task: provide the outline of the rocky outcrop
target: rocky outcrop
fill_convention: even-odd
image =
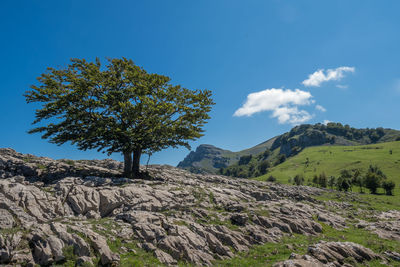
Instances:
[[[294,254],[291,255],[290,259],[282,262],[276,263],[273,267],[287,267],[292,266],[305,267],[312,266],[319,267],[326,266],[331,267],[354,266],[348,262],[360,262],[369,261],[377,259],[384,260],[381,256],[373,252],[373,251],[358,244],[350,242],[329,242],[321,241],[321,242],[309,247],[308,250],[308,254],[303,256]]]
[[[96,160],[92,161],[56,160],[44,157],[37,157],[33,155],[19,153],[9,148],[0,149],[0,178],[8,178],[18,176],[31,182],[42,181],[46,183],[59,179],[70,176],[84,177],[89,176],[102,176],[111,177],[119,175],[122,167],[122,163],[112,160]]]
[[[0,264],[16,265],[37,264],[45,266],[64,263],[69,260],[82,264],[93,261],[103,266],[116,266],[122,256],[140,249],[154,255],[162,264],[173,265],[182,260],[197,265],[212,265],[215,260],[234,257],[235,253],[248,251],[252,246],[272,242],[279,242],[283,237],[299,234],[317,237],[324,231],[320,221],[337,229],[347,227],[345,220],[338,214],[329,211],[312,197],[326,191],[320,189],[301,186],[297,187],[247,180],[233,179],[222,176],[195,174],[169,166],[149,166],[150,180],[134,180],[118,177],[122,165],[113,161],[82,161],[66,166],[63,162],[20,154],[4,148],[0,153],[1,170],[4,177],[0,181]],[[319,244],[310,255],[321,262],[322,256],[329,257],[323,251],[333,251],[339,247]],[[91,170],[101,172],[101,176],[84,175]],[[42,164],[53,171],[40,173]],[[65,176],[64,171],[71,175],[83,170],[78,176]],[[354,253],[365,253],[361,248],[357,248]],[[29,176],[24,170],[26,166],[30,166]],[[51,172],[56,176],[51,179]]]
[[[400,211],[396,210],[392,210],[385,212],[381,212],[373,217],[377,219],[369,222],[365,221],[360,221],[357,225],[358,228],[364,228],[369,230],[377,234],[380,238],[393,240],[400,241]]]
[[[189,153],[177,166],[179,168],[187,169],[193,172],[203,173],[201,172],[210,173],[214,172],[222,167],[227,167],[230,163],[230,157],[233,152],[226,150],[221,149],[211,145],[203,144],[198,146],[196,150]]]

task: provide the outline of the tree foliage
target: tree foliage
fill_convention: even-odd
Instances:
[[[386,195],[393,195],[393,191],[395,187],[395,183],[394,182],[390,180],[391,181],[385,181],[382,183],[382,187],[385,191]]]
[[[170,78],[162,75],[148,73],[142,68],[134,64],[133,60],[123,59],[110,59],[103,68],[99,59],[94,62],[89,62],[83,59],[72,59],[70,64],[64,69],[58,69],[50,68],[38,78],[39,85],[32,85],[30,91],[26,92],[25,96],[28,103],[37,102],[42,104],[41,108],[36,111],[36,118],[33,124],[46,124],[29,130],[30,133],[42,133],[42,138],[59,145],[70,142],[82,150],[91,149],[96,149],[110,154],[115,152],[124,153],[125,169],[125,174],[138,176],[140,157],[142,153],[152,153],[170,147],[184,146],[190,148],[188,141],[202,137],[203,127],[209,117],[208,113],[214,103],[211,98],[211,92],[207,90],[190,90],[177,85],[170,84]]]
[[[305,180],[303,175],[301,174],[297,174],[293,179],[294,184],[298,186],[301,185],[303,185]]]

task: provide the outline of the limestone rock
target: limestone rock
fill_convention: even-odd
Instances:
[[[4,209],[0,209],[0,229],[9,229],[13,227],[15,223],[15,222],[11,213],[8,211]]]
[[[308,252],[311,256],[319,260],[320,262],[325,263],[336,261],[343,263],[343,260],[347,258],[354,258],[357,262],[369,261],[375,259],[379,259],[382,257],[375,253],[371,250],[360,245],[352,242],[326,242],[322,241],[314,246],[309,246]]]
[[[0,234],[0,263],[18,265],[34,264],[47,265],[62,263],[65,258],[64,252],[66,248],[71,249],[78,259],[78,265],[92,260],[98,254],[103,265],[118,265],[120,253],[129,253],[133,242],[156,257],[164,264],[175,265],[179,260],[198,265],[213,265],[215,260],[233,257],[235,253],[249,250],[252,246],[271,242],[279,242],[281,238],[297,234],[317,236],[322,233],[321,221],[339,229],[346,227],[344,213],[328,211],[325,205],[342,210],[352,204],[323,203],[312,198],[326,191],[322,189],[301,186],[297,187],[242,179],[234,179],[217,175],[194,174],[174,167],[157,165],[148,166],[149,180],[121,178],[122,163],[110,160],[86,161],[54,160],[47,158],[21,154],[9,149],[0,149],[0,229],[5,229]],[[356,244],[343,242],[322,242],[310,247],[308,255],[292,258],[278,266],[325,266],[343,264],[343,258],[352,257],[359,262],[380,257],[371,251]],[[400,213],[395,211],[376,214],[381,219],[376,222],[360,222],[365,229],[376,232],[384,238],[400,239]],[[113,253],[107,243],[116,241],[120,245],[118,253]],[[388,257],[397,255],[387,252]],[[16,229],[16,234],[9,229]]]
[[[370,261],[376,259],[382,259],[382,257],[371,250],[360,245],[355,243],[349,242],[329,242],[321,241],[314,245],[313,245],[308,248],[308,254],[303,256],[294,254],[291,255],[289,260],[284,261],[276,263],[273,267],[290,267],[294,266],[299,267],[313,266],[317,267],[328,266],[334,267],[347,266],[351,266],[343,260],[348,259],[353,259],[358,262]]]

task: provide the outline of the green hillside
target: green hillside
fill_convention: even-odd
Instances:
[[[319,123],[313,125],[307,124],[296,126],[288,132],[270,139],[254,147],[237,152],[226,150],[210,145],[200,145],[195,151],[191,151],[177,166],[181,168],[187,169],[193,172],[203,172],[218,173],[229,176],[245,178],[255,177],[265,173],[265,168],[269,168],[283,162],[287,158],[295,156],[307,147],[322,146],[352,146],[374,144],[397,141],[400,141],[400,131],[396,130],[379,127],[375,129],[368,128],[358,129],[349,126],[331,122],[326,125]]]
[[[379,166],[386,175],[388,179],[396,182],[396,190],[397,196],[400,192],[399,188],[400,182],[400,141],[391,142],[367,145],[355,146],[324,146],[310,147],[305,149],[297,155],[289,158],[283,163],[271,168],[268,173],[254,179],[261,180],[265,180],[272,175],[280,182],[284,183],[288,183],[289,178],[293,178],[296,174],[303,174],[307,184],[307,179],[312,179],[314,175],[318,175],[324,172],[328,177],[332,175],[338,177],[341,170],[345,169],[349,170],[360,169],[364,172],[371,164]]]

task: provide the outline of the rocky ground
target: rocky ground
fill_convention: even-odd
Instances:
[[[11,149],[0,149],[0,265],[21,266],[77,265],[132,266],[132,261],[147,257],[154,257],[154,265],[216,265],[247,251],[252,250],[255,246],[270,243],[279,244],[284,238],[295,238],[299,236],[320,237],[326,236],[324,226],[338,231],[352,227],[375,233],[383,240],[400,240],[400,211],[371,212],[376,219],[358,219],[347,212],[350,204],[338,202],[317,200],[316,196],[323,194],[325,190],[302,186],[298,187],[213,175],[199,175],[169,166],[148,166],[149,180],[131,180],[119,176],[123,165],[113,160],[89,161],[56,160],[17,153]],[[292,254],[288,260],[275,262],[275,266],[351,266],[359,263],[378,262],[389,265],[399,263],[400,251],[385,251],[377,252],[354,242],[322,240],[310,245],[304,255]]]

